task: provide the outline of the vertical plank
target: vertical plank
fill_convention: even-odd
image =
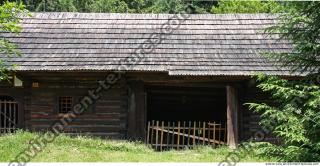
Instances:
[[[7,115],[7,102],[5,99],[4,104],[4,124],[3,129],[4,127],[4,133],[8,132],[6,131],[7,129],[7,125],[8,121],[6,117]]]
[[[228,144],[230,148],[237,148],[238,144],[238,102],[236,88],[233,86],[228,86],[226,87],[227,95],[227,136],[227,144]]]
[[[214,121],[213,126],[213,136],[214,144],[213,142],[214,148],[215,146],[216,142],[215,144],[216,136],[216,123]]]
[[[209,121],[207,126],[208,132],[208,144],[211,145],[211,127],[212,126],[208,125],[212,123]]]
[[[191,125],[191,121],[189,121],[188,124],[188,135],[187,140],[188,138],[187,142],[188,148],[190,144],[190,135]]]
[[[202,136],[203,140],[203,145],[205,145],[205,141],[206,137],[205,138],[206,131],[205,133],[206,129],[206,122],[203,122],[203,133],[202,131],[203,138]]]
[[[155,142],[156,146],[155,149],[158,150],[158,133],[159,121],[156,121],[156,144]]]
[[[178,121],[178,130],[177,143],[177,150],[179,150],[180,144],[180,121]]]
[[[170,138],[170,134],[171,133],[167,132],[167,141],[166,148],[169,148]],[[167,130],[170,131],[172,131],[170,129],[171,125],[170,127],[170,122],[169,121],[167,126],[168,126]]]
[[[171,142],[172,140],[171,144],[171,148],[175,148],[174,147],[175,140],[174,142],[175,138],[174,140],[174,134],[172,132],[172,138]],[[173,122],[173,126],[172,131],[175,132],[175,122]]]
[[[183,121],[183,129],[182,133],[184,134],[182,138],[182,144],[184,147],[185,143],[185,133],[186,123],[187,122]]]
[[[147,130],[146,144],[149,144],[150,130],[150,121],[148,121]]]
[[[12,103],[11,102],[7,105],[9,106],[9,110],[7,111],[9,111],[8,116],[8,120],[9,118],[8,123],[8,132],[11,133],[12,132],[11,129],[11,125],[13,125],[12,122],[12,120],[14,120],[12,117],[12,111],[11,113],[12,109]]]
[[[201,123],[202,122],[198,121],[197,134],[198,138],[201,138],[201,136],[199,132],[203,132],[202,131],[201,127]],[[201,140],[199,139],[197,139],[197,144],[200,144]],[[201,134],[202,134],[203,133],[201,133]]]
[[[19,117],[18,119],[18,112],[17,107],[18,103],[15,103],[14,106],[14,114],[15,122],[14,120],[15,125],[15,129],[17,129]]]
[[[227,124],[225,122],[224,129],[224,143],[226,143],[227,135]]]
[[[219,130],[218,139],[220,145],[221,143],[221,121],[219,124]]]
[[[195,138],[196,126],[196,122],[194,120],[193,133],[193,146],[195,146]]]
[[[153,142],[154,138],[154,124],[155,126],[154,120],[152,120],[151,133],[151,139],[150,137],[151,140],[150,145],[151,143],[151,147],[153,147],[154,141]]]
[[[162,128],[161,126],[161,132],[160,145],[160,151],[162,151],[163,137],[164,123],[164,121],[162,121],[162,126],[161,124]]]

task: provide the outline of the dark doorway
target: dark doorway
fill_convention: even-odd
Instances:
[[[147,121],[153,120],[170,121],[203,121],[226,122],[226,95],[225,88],[210,88],[170,87],[147,87]]]

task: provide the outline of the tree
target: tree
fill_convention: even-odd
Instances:
[[[275,0],[267,1],[256,0],[248,1],[242,1],[234,0],[236,1],[225,0],[221,0],[218,2],[218,6],[212,6],[211,13],[276,13],[284,11],[284,6],[278,2],[274,1]]]
[[[169,0],[155,0],[157,1],[152,0],[148,0],[146,3],[149,7],[146,8],[142,11],[145,13],[177,13],[181,12],[185,10],[187,6],[187,4],[182,1],[184,0],[173,0],[175,1]]]
[[[320,86],[306,82],[289,81],[275,76],[258,75],[257,80],[259,84],[258,87],[264,91],[271,93],[275,106],[269,105],[265,103],[249,103],[249,108],[254,111],[261,114],[261,119],[260,123],[265,131],[270,131],[275,135],[282,140],[283,144],[281,145],[273,145],[268,143],[261,147],[262,153],[275,157],[282,161],[320,161],[320,114],[319,110],[320,102]]]
[[[61,12],[76,12],[77,10],[77,9],[74,4],[74,0],[42,0],[37,6],[36,11],[41,12],[39,11],[52,12],[58,11]]]
[[[128,6],[129,10],[129,13],[142,13],[144,8],[146,7],[146,3],[144,2],[147,0],[125,0],[125,2]]]
[[[21,20],[21,16],[26,15],[28,15],[28,11],[27,11],[22,3],[18,3],[10,2],[6,1],[1,7],[0,5],[0,30],[9,33],[18,33],[21,31],[21,27],[18,25]],[[6,63],[6,59],[7,59],[13,56],[20,56],[20,52],[17,50],[17,46],[5,38],[0,38],[0,57],[1,55],[0,64],[0,81],[8,78],[8,71],[14,69],[15,65],[11,65],[11,66]]]
[[[89,8],[91,4],[93,4],[95,0],[74,0],[74,4],[78,12],[90,12],[90,8]]]
[[[60,12],[64,11],[73,12],[75,11],[80,12],[107,12],[130,13],[178,13],[183,11],[187,6],[191,6],[195,9],[193,13],[209,13],[212,6],[218,3],[215,1],[205,1],[191,0],[187,1],[183,0],[14,0],[17,2],[23,2],[26,6],[28,10],[32,11],[43,12],[47,11],[52,12]]]
[[[98,1],[94,1],[89,7],[91,12],[108,13],[125,13],[129,11],[129,8],[127,4],[122,0],[96,0]]]
[[[269,105],[265,103],[249,103],[249,108],[257,112],[261,113],[261,124],[265,129],[270,131],[284,142],[280,146],[268,144],[261,148],[262,152],[279,158],[279,160],[288,161],[320,161],[320,88],[319,57],[320,15],[320,2],[306,2],[294,4],[297,6],[290,12],[280,16],[281,22],[277,25],[266,30],[270,33],[280,33],[282,38],[289,40],[293,43],[293,48],[292,52],[286,53],[271,53],[267,54],[268,57],[276,60],[284,66],[289,68],[294,72],[300,72],[308,75],[302,81],[290,81],[273,76],[258,75],[257,78],[259,84],[258,87],[267,92],[270,92],[276,105]]]

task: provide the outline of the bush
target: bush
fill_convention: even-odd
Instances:
[[[283,144],[278,146],[266,143],[259,146],[260,150],[265,154],[274,156],[278,158],[282,161],[320,161],[320,113],[319,109],[320,103],[320,87],[314,84],[294,81],[295,82],[282,79],[274,76],[258,75],[257,80],[261,83],[257,86],[266,92],[270,92],[275,102],[276,102],[274,107],[264,103],[248,103],[250,109],[261,114],[261,120],[260,124],[263,126],[265,130],[269,130],[283,141]]]

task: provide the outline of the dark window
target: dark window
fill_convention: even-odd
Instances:
[[[59,113],[67,113],[71,111],[72,110],[73,102],[73,98],[71,97],[65,96],[63,97],[59,97]]]

